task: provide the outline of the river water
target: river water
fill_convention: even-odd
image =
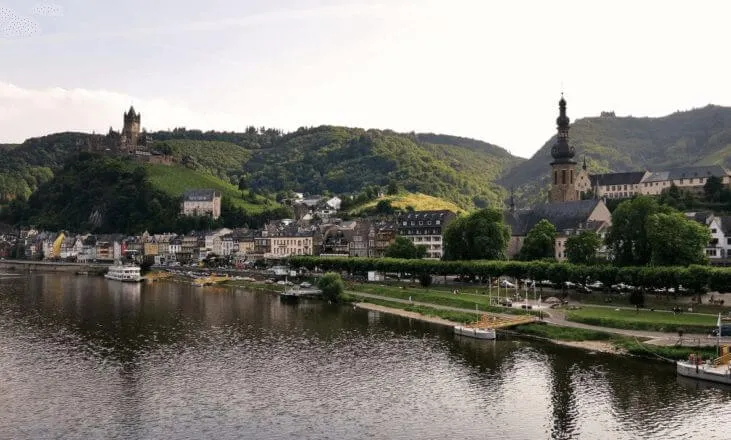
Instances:
[[[168,282],[134,285],[74,275],[41,274],[18,277],[0,277],[0,439],[565,439],[731,439],[731,391],[677,379],[673,366],[622,358],[512,338],[491,342],[455,338],[447,328],[403,318],[318,302],[281,304],[276,295],[239,289],[190,286]]]

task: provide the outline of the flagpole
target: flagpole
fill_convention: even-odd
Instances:
[[[717,325],[718,329],[717,330],[717,357],[720,356],[720,349],[721,329],[721,324],[722,326],[721,319],[721,313],[719,312],[718,316]]]

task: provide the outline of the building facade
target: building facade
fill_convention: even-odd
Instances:
[[[221,194],[213,189],[197,189],[186,191],[183,196],[183,200],[181,206],[181,215],[190,216],[201,216],[206,215],[211,216],[214,220],[220,217],[221,213]]]
[[[398,216],[397,224],[398,226],[398,235],[404,236],[410,240],[416,245],[424,245],[426,248],[426,258],[431,259],[441,259],[443,255],[443,232],[450,222],[456,218],[456,214],[447,210],[438,210],[436,211],[417,211],[407,212]]]

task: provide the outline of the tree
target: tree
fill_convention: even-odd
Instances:
[[[695,221],[678,212],[670,213],[657,213],[649,216],[645,227],[651,250],[651,262],[655,265],[668,265],[687,266],[693,264],[706,264],[707,260],[704,254],[704,250],[711,238],[710,230],[706,226]]]
[[[380,200],[376,205],[375,209],[376,213],[381,214],[392,214],[393,212],[393,208],[391,204],[388,200]]]
[[[419,282],[422,287],[427,288],[432,284],[432,277],[430,273],[428,272],[424,272],[420,273],[418,278]]]
[[[520,260],[535,260],[554,257],[555,253],[555,244],[556,230],[555,226],[546,219],[542,219],[529,231],[525,239],[519,255]]]
[[[719,202],[724,188],[721,178],[714,176],[710,176],[707,180],[703,187],[704,194],[707,201],[712,202]]]
[[[491,208],[487,208],[473,212],[467,216],[461,217],[453,221],[446,229],[443,234],[444,245],[444,259],[451,260],[465,260],[478,259],[501,260],[506,259],[506,250],[510,237],[509,227],[505,225],[501,211]]]
[[[641,289],[637,288],[631,292],[629,300],[630,304],[634,305],[635,307],[639,309],[644,307],[645,301],[644,293]]]
[[[409,239],[401,236],[397,236],[394,242],[385,249],[385,257],[393,258],[412,259],[420,259],[426,257],[426,247],[422,245],[416,245]]]
[[[341,301],[343,299],[343,295],[345,288],[342,278],[338,273],[332,272],[327,272],[318,280],[318,287],[322,292],[323,297],[328,301],[337,302]]]
[[[387,190],[387,194],[390,195],[395,195],[399,193],[399,187],[397,182],[393,180],[392,180],[388,182]]]
[[[646,225],[648,217],[659,212],[671,212],[672,208],[660,206],[656,200],[647,196],[639,196],[632,199],[621,202],[614,211],[612,215],[612,229],[607,238],[607,244],[610,248],[614,257],[615,264],[622,266],[640,266],[648,264],[651,260],[652,254],[652,249],[648,239]]]
[[[566,256],[569,262],[574,264],[589,265],[596,263],[596,253],[602,243],[601,238],[593,231],[586,230],[576,235],[573,235],[566,240]]]

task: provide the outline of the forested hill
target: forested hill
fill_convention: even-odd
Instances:
[[[577,153],[575,158],[579,164],[586,154],[589,169],[591,173],[616,172],[650,169],[656,170],[678,166],[719,164],[731,168],[731,108],[710,105],[705,107],[657,118],[648,118],[604,116],[578,119],[570,127],[570,144],[575,147]],[[530,159],[509,170],[498,182],[507,188],[514,187],[525,204],[545,196],[549,181],[551,156],[550,149],[555,141],[555,135]]]
[[[522,161],[498,146],[471,139],[435,134],[401,134],[386,130],[366,130],[355,128],[321,126],[312,128],[302,128],[286,134],[278,130],[250,127],[241,133],[191,130],[180,128],[170,131],[150,133],[155,141],[152,148],[173,154],[181,163],[200,172],[209,173],[227,182],[267,195],[285,191],[344,194],[358,193],[370,185],[385,186],[394,181],[406,190],[437,196],[454,202],[466,209],[502,203],[505,191],[493,182],[506,170]],[[88,135],[77,133],[61,133],[28,140],[20,145],[5,148],[6,161],[0,165],[0,194],[7,201],[19,196],[26,198],[42,183],[49,180],[67,158],[85,146]]]
[[[480,207],[501,202],[505,192],[493,182],[507,169],[521,161],[502,148],[474,140],[434,134],[399,134],[391,131],[367,130],[339,127],[323,126],[299,131],[284,137],[272,147],[253,151],[252,157],[244,166],[247,185],[272,191],[293,190],[317,193],[328,191],[339,194],[358,192],[368,185],[386,185],[393,180],[409,191],[424,193],[450,200],[465,208]]]

